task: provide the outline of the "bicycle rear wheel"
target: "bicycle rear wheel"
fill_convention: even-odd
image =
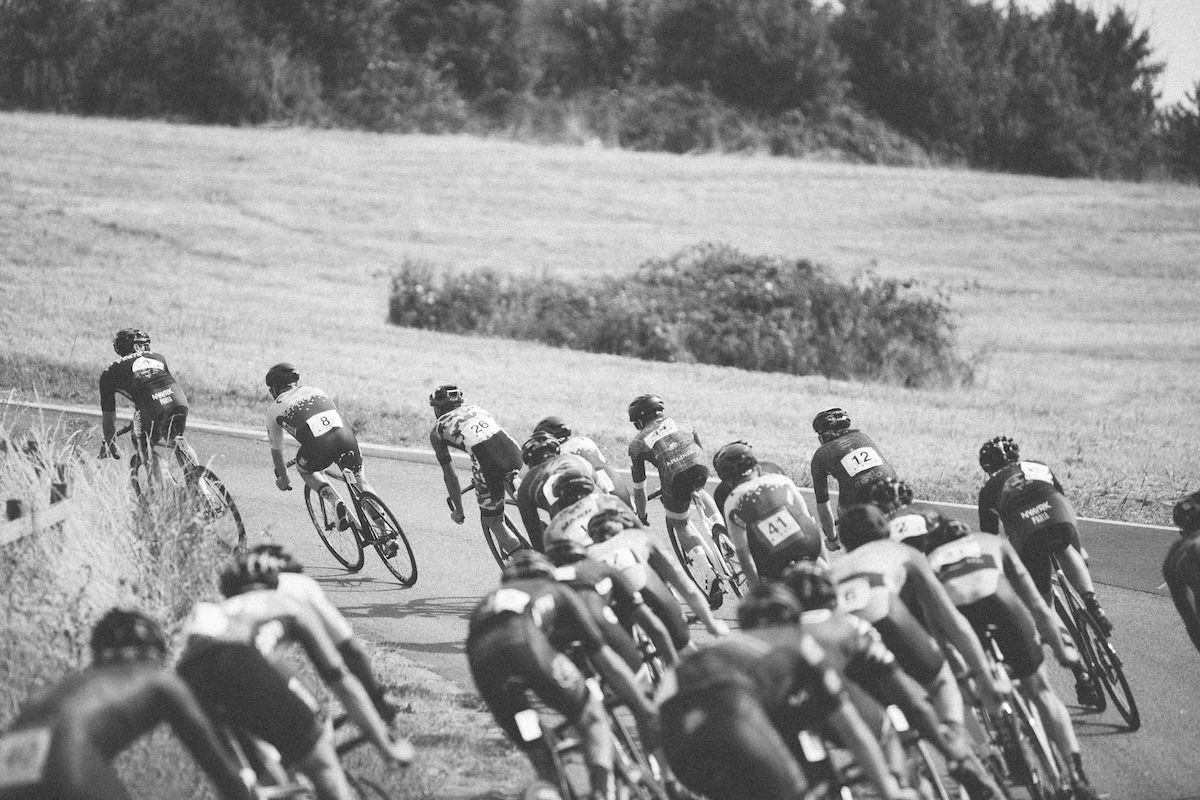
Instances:
[[[244,546],[246,537],[245,528],[239,511],[233,498],[221,480],[207,467],[195,465],[188,470],[187,479],[195,509],[212,528],[213,532],[224,549],[232,552],[240,549]]]
[[[353,525],[344,530],[339,530],[336,509],[332,501],[323,495],[313,491],[306,483],[304,496],[307,509],[311,520],[322,542],[337,561],[350,572],[357,572],[362,568],[365,559],[364,548],[360,542],[358,533]]]
[[[1089,663],[1093,678],[1103,686],[1104,690],[1111,699],[1114,707],[1125,722],[1128,730],[1132,732],[1140,728],[1140,713],[1123,669],[1120,657],[1116,653],[1109,638],[1104,635],[1098,624],[1089,612],[1081,607],[1075,607],[1077,626],[1083,639],[1087,640],[1087,646],[1090,654]]]
[[[1082,606],[1073,600],[1069,601],[1061,588],[1055,588],[1053,596],[1054,606],[1056,613],[1067,629],[1093,684],[1097,705],[1087,707],[1092,708],[1099,712],[1105,711],[1107,707],[1106,695],[1100,675],[1101,669],[1095,649],[1094,639],[1081,624],[1081,620],[1078,614],[1086,613]]]
[[[1051,741],[1040,718],[1020,691],[1013,693],[1012,702],[1015,718],[1019,724],[1028,743],[1028,748],[1033,758],[1030,763],[1038,772],[1048,797],[1053,798],[1070,796],[1070,767]]]
[[[686,575],[701,592],[704,592],[704,588],[697,576],[697,569],[692,564],[687,555],[683,550],[674,528],[667,524],[668,537],[678,561]]]
[[[730,537],[723,525],[714,525],[712,533],[719,553],[724,562],[727,577],[724,582],[738,598],[743,597],[748,588],[748,581]]]
[[[489,529],[484,526],[483,531],[485,540],[498,566],[502,569],[505,565],[505,551],[501,544]],[[531,548],[529,543],[505,512],[503,520],[505,528],[519,541],[518,549],[523,548]]]
[[[411,587],[417,580],[417,566],[410,543],[395,517],[390,510],[378,496],[370,492],[365,492],[359,497],[360,515],[365,525],[370,522],[373,535],[372,544],[384,565],[403,587]],[[387,554],[388,546],[394,540],[397,551],[392,555]]]

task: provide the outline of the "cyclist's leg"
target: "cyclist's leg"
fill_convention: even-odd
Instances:
[[[521,540],[511,532],[504,523],[505,502],[510,486],[508,470],[494,468],[472,457],[472,471],[481,524],[486,536],[490,535],[501,547],[506,556],[523,546]]]
[[[297,765],[298,770],[310,779],[316,792],[317,800],[353,800],[355,795],[339,762],[331,730],[326,726],[325,731],[309,753]]]

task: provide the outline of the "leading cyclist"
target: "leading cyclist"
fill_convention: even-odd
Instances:
[[[1163,563],[1162,572],[1176,607],[1194,647],[1200,652],[1200,490],[1180,499],[1173,508],[1173,521],[1178,526],[1181,538],[1172,544]]]

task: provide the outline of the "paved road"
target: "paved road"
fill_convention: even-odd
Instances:
[[[471,514],[463,526],[455,526],[447,516],[440,471],[432,465],[368,458],[369,479],[393,509],[411,538],[421,574],[415,588],[399,589],[370,552],[363,572],[350,576],[337,567],[310,528],[299,490],[284,495],[274,488],[267,447],[256,442],[196,433],[190,436],[202,456],[214,458],[213,465],[238,499],[251,539],[272,538],[292,547],[359,631],[371,641],[394,644],[466,690],[472,688],[463,651],[466,619],[475,601],[495,580],[497,571]],[[1200,798],[1200,658],[1190,647],[1169,599],[1155,590],[1159,581],[1154,572],[1170,537],[1144,528],[1084,529],[1095,573],[1102,578],[1101,596],[1117,628],[1116,641],[1124,657],[1142,710],[1143,729],[1133,735],[1119,731],[1114,711],[1094,717],[1073,709],[1094,783],[1108,797],[1117,800],[1184,800]],[[1074,699],[1068,674],[1055,668],[1055,684],[1065,698]],[[723,609],[720,616],[730,618],[732,609]]]

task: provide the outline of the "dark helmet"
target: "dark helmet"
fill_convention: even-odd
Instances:
[[[246,552],[233,557],[222,570],[219,576],[219,588],[222,595],[228,598],[256,588],[265,589],[277,589],[281,561],[274,555]]]
[[[914,493],[911,487],[904,481],[889,477],[878,477],[870,482],[866,488],[866,494],[870,501],[881,509],[885,514],[911,504],[914,497]]]
[[[986,442],[981,447],[979,453],[979,464],[988,473],[995,472],[1008,463],[1019,460],[1019,446],[1015,441],[1006,436],[997,436]]]
[[[501,582],[505,582],[513,580],[533,578],[555,578],[555,565],[543,554],[531,549],[526,548],[518,551],[512,556],[502,571]]]
[[[571,428],[559,416],[549,416],[539,421],[533,428],[533,433],[546,432],[561,441],[566,439],[571,436],[572,432]]]
[[[133,328],[127,328],[119,330],[113,339],[113,349],[119,356],[125,356],[134,352],[137,345],[150,345],[151,341],[149,334],[139,329]]]
[[[782,583],[792,592],[803,612],[818,609],[831,609],[837,606],[838,600],[836,588],[827,568],[815,562],[805,560],[794,563],[786,569],[782,576]]]
[[[625,509],[607,508],[595,513],[588,522],[587,529],[588,534],[592,541],[597,543],[605,541],[627,529],[643,527],[633,512]]]
[[[813,431],[822,437],[849,429],[851,425],[851,420],[847,413],[840,408],[835,407],[818,412],[812,423]]]
[[[1200,530],[1200,490],[1183,498],[1176,503],[1173,509],[1173,521],[1185,534]]]
[[[959,521],[940,515],[931,527],[929,532],[924,538],[924,550],[928,553],[943,545],[971,534],[970,527]]]
[[[800,604],[790,590],[781,584],[773,582],[765,582],[759,584],[747,594],[737,609],[737,618],[741,627],[748,630],[765,627],[793,625],[797,624],[800,618],[801,610]]]
[[[525,465],[532,467],[545,461],[560,453],[560,442],[554,435],[545,431],[538,431],[525,441],[521,449],[521,456]]]
[[[277,572],[302,573],[304,569],[303,564],[285,547],[281,544],[273,542],[263,542],[254,546],[250,552],[265,557],[273,558],[278,560]]]
[[[166,638],[162,629],[156,621],[140,611],[113,608],[102,617],[93,628],[90,643],[94,663],[104,663],[122,660],[125,648],[139,648],[145,651],[156,651],[159,656],[165,655],[167,648]]]
[[[439,416],[449,410],[461,406],[464,401],[464,397],[461,391],[456,385],[445,384],[437,387],[429,396],[429,404]]]
[[[742,439],[729,443],[718,449],[713,458],[714,469],[721,480],[730,483],[735,483],[758,465],[758,460],[749,444]]]
[[[265,378],[265,384],[274,394],[278,394],[283,388],[299,381],[300,377],[294,365],[289,362],[281,362],[272,366],[267,372]]]
[[[636,424],[642,423],[655,416],[662,413],[665,409],[665,404],[661,398],[656,395],[646,394],[637,397],[630,402],[628,409],[629,420]]]
[[[557,566],[574,563],[587,557],[587,548],[585,543],[575,538],[561,538],[552,540],[545,545],[545,551],[548,558]]]
[[[565,506],[570,504],[587,495],[596,491],[594,477],[578,469],[567,469],[553,476],[552,492],[555,502]]]
[[[848,549],[852,550],[868,542],[883,539],[888,539],[890,535],[888,521],[874,504],[859,504],[848,507],[842,515],[838,524],[839,536]]]

